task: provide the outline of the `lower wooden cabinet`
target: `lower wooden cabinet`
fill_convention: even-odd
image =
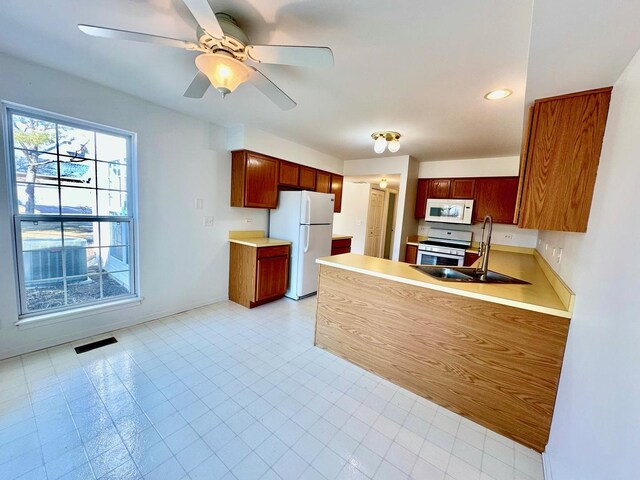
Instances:
[[[229,300],[244,306],[250,308],[281,298],[287,290],[289,265],[290,245],[267,247],[256,247],[240,244],[230,243]]]
[[[349,238],[345,239],[336,239],[332,240],[331,256],[337,255],[351,252],[351,244],[352,240]]]
[[[415,264],[417,263],[417,259],[418,247],[415,245],[411,245],[407,244],[406,246],[405,255],[405,261],[406,263]]]
[[[467,252],[465,253],[464,262],[464,266],[470,266],[474,263],[480,258],[478,254],[476,253]]]

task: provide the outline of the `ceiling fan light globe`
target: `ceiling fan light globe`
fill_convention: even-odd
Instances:
[[[224,54],[213,53],[211,54],[202,54],[196,57],[195,62],[198,69],[205,74],[211,83],[223,96],[234,91],[240,84],[248,80],[252,70],[247,66],[234,58]]]
[[[387,146],[387,142],[384,136],[380,136],[375,140],[374,145],[374,151],[379,154],[383,153],[385,149]]]
[[[390,152],[395,153],[399,151],[400,147],[400,143],[398,139],[394,139],[388,143],[388,149]]]

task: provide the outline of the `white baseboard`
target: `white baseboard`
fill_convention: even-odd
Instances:
[[[547,480],[553,480],[553,477],[551,467],[551,462],[549,453],[545,451],[545,452],[542,453],[542,459],[543,469],[544,479]]]
[[[16,356],[80,340],[94,336],[144,323],[198,308],[228,300],[228,296],[219,298],[209,299],[185,304],[173,307],[140,317],[126,319],[118,322],[97,326],[93,328],[72,334],[55,337],[25,345],[18,346],[14,348],[3,351],[0,355],[0,360],[2,360]]]

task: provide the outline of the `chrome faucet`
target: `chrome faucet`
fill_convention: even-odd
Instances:
[[[482,259],[481,266],[476,269],[476,272],[481,275],[481,280],[486,280],[486,276],[487,274],[491,240],[493,220],[491,215],[485,216],[483,221],[481,241],[479,245],[478,254]],[[489,225],[489,229],[487,237],[485,241],[485,228],[488,221]]]

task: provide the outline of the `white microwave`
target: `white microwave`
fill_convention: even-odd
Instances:
[[[473,211],[473,200],[441,199],[428,199],[426,206],[426,215],[425,220],[432,222],[466,224],[471,224]]]

